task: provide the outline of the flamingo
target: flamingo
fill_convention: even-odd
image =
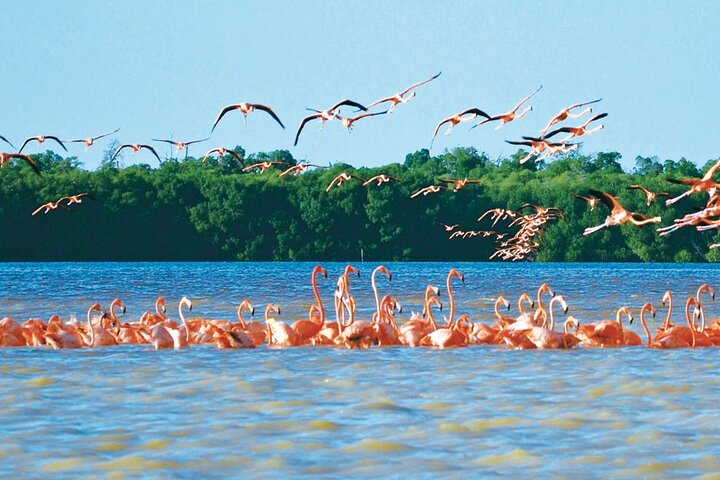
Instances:
[[[429,334],[420,341],[420,346],[425,346],[443,349],[455,347],[465,347],[468,343],[468,336],[472,333],[473,325],[467,314],[463,314],[458,318],[456,322],[434,331]]]
[[[55,136],[39,135],[40,136],[31,137],[25,140],[20,149],[17,153],[22,153],[23,150],[28,143],[32,141],[35,141],[39,143],[43,143],[47,140],[52,140],[59,144],[63,149],[63,150],[68,151],[64,144],[59,138]]]
[[[421,195],[426,196],[429,194],[433,193],[437,193],[444,189],[448,189],[447,188],[442,186],[436,185],[430,185],[432,186],[425,187],[414,193],[410,195],[410,199],[415,198]]]
[[[288,347],[297,346],[299,342],[298,336],[294,330],[284,322],[280,321],[273,317],[270,317],[270,312],[274,312],[278,315],[280,315],[280,306],[273,304],[267,304],[265,312],[265,321],[267,329],[266,337],[269,347]]]
[[[494,313],[498,320],[494,327],[488,326],[481,322],[473,322],[473,329],[468,338],[468,342],[471,344],[496,344],[498,341],[499,326],[503,319],[503,317],[499,310],[500,305],[504,305],[506,309],[510,310],[510,303],[502,295],[497,297],[494,303]]]
[[[451,191],[456,192],[462,189],[469,184],[480,184],[483,182],[480,180],[469,180],[467,177],[462,179],[438,179],[438,181],[448,184],[452,184],[454,187]]]
[[[607,227],[624,224],[629,222],[636,226],[642,226],[662,222],[659,216],[648,218],[641,214],[629,211],[622,207],[615,197],[607,193],[594,190],[588,190],[591,194],[597,197],[611,210],[604,223],[594,227],[589,227],[584,230],[583,237]]]
[[[219,156],[224,156],[228,154],[232,155],[238,162],[242,166],[244,165],[244,161],[241,155],[233,150],[224,148],[223,147],[219,147],[214,149],[209,150],[204,156],[200,162],[204,164],[209,156],[213,153],[218,153]]]
[[[592,113],[592,108],[587,108],[576,114],[570,113],[574,109],[600,102],[602,98],[592,101],[580,103],[576,103],[568,107],[563,109],[549,121],[547,125],[538,133],[542,136],[554,125],[569,118],[579,118],[585,115],[585,114]]]
[[[379,174],[368,179],[368,180],[364,181],[363,186],[367,186],[375,182],[377,186],[381,186],[382,184],[392,182],[390,181],[399,182],[401,181],[397,178],[386,174]]]
[[[344,99],[326,110],[307,109],[315,112],[315,113],[304,118],[301,122],[295,137],[294,146],[297,146],[300,134],[306,124],[310,121],[318,118],[321,122],[320,130],[322,130],[325,122],[334,118],[338,115],[337,110],[342,106],[353,106],[363,111],[367,111],[367,108],[356,102],[348,99]]]
[[[650,206],[651,203],[658,197],[670,197],[670,194],[666,192],[654,192],[649,190],[641,185],[636,184],[627,187],[628,190],[640,190],[645,194],[646,198],[646,206]]]
[[[440,121],[435,128],[431,141],[431,147],[442,125],[449,123],[451,124],[444,135],[446,136],[450,134],[453,128],[460,123],[473,120],[479,116],[489,119],[489,115],[477,108],[469,108],[460,112],[450,116]]]
[[[455,308],[455,301],[453,292],[451,282],[453,278],[458,278],[464,285],[464,275],[456,269],[452,268],[449,272],[446,279],[446,288],[449,301],[449,315],[447,319],[447,324],[452,325],[454,320]]]
[[[415,97],[416,93],[414,89],[431,81],[439,77],[442,72],[439,73],[423,81],[411,85],[402,91],[388,97],[385,97],[375,101],[368,105],[368,109],[382,103],[391,102],[392,104],[386,113],[392,113],[398,104],[405,104]],[[405,95],[412,92],[409,96],[405,97]]]
[[[340,342],[349,348],[358,347],[368,347],[374,338],[373,322],[365,320],[354,320],[353,309],[350,310],[351,322],[340,334]],[[392,274],[383,264],[374,269],[371,275],[371,283],[374,295],[376,306],[376,310],[375,314],[378,319],[382,318],[382,313],[376,281],[377,274],[381,273],[387,276],[388,281],[392,281]]]
[[[89,307],[87,314],[87,323],[90,334],[89,347],[92,348],[95,346],[104,346],[117,345],[117,342],[115,338],[103,325],[103,321],[108,318],[107,314],[102,311],[100,304],[96,303]],[[102,314],[98,319],[98,325],[93,326],[92,322],[91,313],[96,310]]]
[[[131,149],[133,154],[143,149],[147,149],[157,158],[160,163],[163,163],[156,151],[152,146],[143,144],[124,144],[119,147],[111,158],[110,162],[114,161],[123,149],[127,148]]]
[[[302,162],[298,164],[290,167],[282,172],[277,176],[282,177],[292,172],[294,176],[298,176],[309,168],[311,167],[318,168],[329,168],[318,165]]]
[[[712,178],[720,166],[720,159],[703,175],[702,179],[675,179],[667,178],[666,180],[672,183],[688,185],[691,188],[682,194],[673,198],[666,200],[666,205],[670,205],[691,194],[705,191],[709,193],[710,197],[714,196],[720,184],[715,183]]]
[[[325,190],[326,193],[330,191],[334,187],[339,187],[345,182],[354,179],[364,184],[364,180],[356,175],[345,172],[342,172],[336,177],[330,183]]]
[[[523,118],[528,112],[532,111],[532,106],[529,106],[519,114],[517,112],[519,108],[542,89],[542,84],[538,89],[524,98],[511,110],[505,113],[489,117],[470,128],[472,129],[492,121],[500,121],[500,125],[495,129],[497,130],[511,121]]]
[[[561,140],[563,143],[568,141],[573,138],[585,135],[590,135],[603,129],[604,125],[599,125],[591,129],[588,129],[589,124],[608,116],[608,113],[603,113],[594,116],[586,121],[585,123],[577,127],[563,127],[552,131],[544,136],[545,139],[550,138],[560,133],[568,133],[568,136]]]
[[[317,286],[317,275],[322,275],[327,279],[327,271],[322,267],[318,265],[314,267],[311,276],[311,283],[319,315],[318,321],[311,313],[308,318],[299,320],[293,323],[291,327],[297,335],[298,339],[301,344],[309,343],[320,331],[324,327],[325,321],[325,311]]]
[[[41,205],[35,210],[32,212],[31,216],[34,216],[41,212],[46,214],[50,211],[54,210],[58,208],[63,208],[67,210],[71,210],[65,205],[61,205],[62,198],[56,202],[51,201]]]
[[[180,142],[168,139],[152,139],[153,141],[171,144],[176,147],[176,151],[185,150],[185,159],[188,155],[188,147],[193,144],[200,143],[207,141],[211,137],[206,137],[206,138],[184,142]]]
[[[178,309],[179,316],[184,327],[176,328],[172,327],[168,321],[165,327],[173,340],[173,348],[176,350],[187,348],[190,341],[190,331],[182,310],[185,305],[189,311],[192,311],[192,302],[187,297],[183,296],[179,304]]]
[[[355,122],[361,119],[374,116],[381,115],[388,113],[388,111],[381,111],[383,112],[365,113],[361,114],[354,117],[344,117],[338,114],[334,116],[341,122],[342,126],[346,128],[349,134],[351,131]]]
[[[580,340],[568,342],[567,331],[566,327],[563,333],[556,332],[554,329],[555,322],[553,306],[558,302],[561,306],[565,314],[568,310],[568,306],[563,296],[557,295],[551,299],[548,309],[549,309],[550,323],[548,327],[538,326],[532,327],[526,334],[529,340],[539,349],[547,349],[570,348],[578,344]],[[543,315],[545,314],[543,309]]]
[[[243,172],[247,172],[256,169],[260,171],[257,173],[263,173],[269,169],[274,165],[288,165],[288,162],[278,161],[263,161],[247,166],[242,169]]]
[[[118,127],[116,130],[93,137],[83,139],[67,140],[64,142],[73,143],[81,143],[85,144],[85,150],[87,151],[89,147],[93,145],[95,141],[106,137],[114,134],[121,130]]]
[[[443,223],[439,222],[435,222],[439,225],[443,226],[446,232],[451,232],[456,228],[460,226],[460,224],[456,224],[450,225]]]
[[[695,348],[698,340],[692,319],[690,313],[690,306],[698,307],[694,297],[690,296],[686,301],[685,310],[685,314],[687,326],[674,326],[657,334],[651,343],[653,347],[660,348]],[[713,344],[704,336],[703,346],[708,346]]]
[[[443,306],[439,299],[439,289],[432,285],[428,285],[425,292],[422,316],[415,314],[399,328],[399,335],[401,343],[407,346],[416,347],[424,337],[433,331],[437,330],[437,327],[432,310],[432,306],[437,306],[441,311]]]
[[[606,347],[619,346],[624,344],[625,338],[622,322],[622,316],[626,314],[631,322],[633,317],[629,308],[625,306],[618,309],[616,313],[616,321],[604,320],[591,324],[578,326],[577,335],[583,345],[599,347]]]
[[[573,196],[581,200],[586,202],[589,206],[590,207],[590,211],[593,211],[596,206],[600,203],[600,199],[596,197],[589,197],[580,195],[573,193]]]
[[[22,331],[22,327],[16,323],[11,317],[4,317],[0,322],[0,346],[5,347],[14,347],[25,346],[26,342]]]
[[[8,164],[14,159],[19,159],[25,161],[39,177],[41,173],[34,160],[30,156],[22,154],[16,153],[4,153],[0,152],[0,168]]]
[[[242,102],[242,103],[230,105],[223,108],[220,112],[211,130],[211,134],[213,132],[217,125],[224,116],[227,113],[234,110],[240,110],[244,116],[244,125],[247,125],[247,118],[248,114],[255,110],[260,110],[268,113],[284,130],[285,127],[276,114],[271,108],[265,105]]]
[[[244,299],[239,305],[236,312],[237,318],[237,323],[230,326],[230,331],[236,334],[244,333],[250,336],[254,345],[261,345],[265,342],[266,336],[266,329],[261,322],[255,321],[246,322],[243,317],[242,313],[244,309],[249,312],[252,318],[255,312],[255,309],[248,299]]]

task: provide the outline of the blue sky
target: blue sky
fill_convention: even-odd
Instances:
[[[558,110],[572,103],[603,97],[594,112],[609,111],[604,130],[584,140],[583,152],[615,150],[623,154],[625,167],[633,166],[635,155],[677,159],[683,156],[700,164],[720,154],[716,139],[720,130],[720,2],[621,1],[587,2],[298,2],[176,2],[165,1],[71,2],[5,2],[3,8],[2,88],[0,94],[3,116],[0,133],[17,145],[30,135],[53,134],[65,138],[81,138],[123,127],[116,137],[120,142],[142,143],[154,138],[196,139],[207,136],[217,113],[226,104],[248,101],[271,105],[288,128],[283,130],[261,111],[253,113],[244,127],[241,113],[229,114],[217,128],[211,140],[190,150],[196,156],[213,147],[242,145],[248,152],[289,149],[296,158],[372,166],[403,160],[405,154],[429,146],[434,127],[441,118],[473,106],[492,114],[501,113],[542,84],[544,88],[530,103],[534,109],[527,117],[495,131],[493,126],[468,131],[469,124],[458,126],[450,136],[437,138],[432,153],[457,146],[472,146],[494,157],[515,152],[504,140],[537,133]],[[316,124],[307,125],[296,148],[291,144],[306,107],[324,108],[345,97],[368,103],[440,71],[443,76],[417,90],[417,97],[391,114],[358,122],[350,135],[335,121],[320,132]],[[98,166],[105,141],[86,152],[78,145],[70,148],[89,169]],[[154,159],[141,152],[123,162],[156,164]],[[33,145],[29,153],[45,150]],[[169,151],[158,144],[161,155]]]

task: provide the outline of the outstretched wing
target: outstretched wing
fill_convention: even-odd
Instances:
[[[250,106],[256,109],[264,111],[270,115],[284,130],[286,128],[285,127],[273,110],[269,107],[261,104],[250,104]]]
[[[149,145],[140,145],[141,148],[144,148],[152,152],[161,164],[162,162],[162,161],[157,153],[153,147]]]
[[[322,118],[321,114],[313,114],[315,115],[310,115],[304,118],[301,123],[297,131],[294,143],[294,146],[297,146],[300,134],[307,122],[317,118]]]
[[[528,146],[532,147],[533,143],[534,142],[529,140],[525,141],[513,141],[505,140],[505,142],[514,145],[519,145]]]
[[[521,106],[536,94],[543,88],[542,84],[539,88],[532,93],[522,99],[511,111],[514,112],[518,110]]]
[[[401,92],[400,91],[399,95],[402,96],[414,89],[433,80],[437,78],[441,75],[442,72],[439,72],[439,73],[425,80],[411,85]]]
[[[54,141],[58,143],[66,152],[67,150],[67,149],[64,144],[58,137],[54,136],[45,136],[45,139],[49,139]]]
[[[37,165],[30,156],[17,153],[19,154],[9,154],[8,157],[11,158],[16,158],[24,160],[33,170],[38,176],[41,176],[41,173]]]
[[[364,106],[356,102],[349,99],[345,99],[337,103],[329,109],[328,108],[328,112],[331,112],[342,106],[347,105],[347,106],[351,106],[361,109],[359,110],[367,111],[367,107]]]
[[[211,134],[213,132],[219,122],[223,117],[225,114],[233,110],[239,109],[241,107],[240,106],[236,104],[234,105],[230,105],[223,108],[220,112],[211,130]]]
[[[3,136],[0,135],[0,139],[8,144],[14,149],[16,148],[12,143]]]
[[[616,208],[623,208],[619,203],[615,197],[605,192],[597,191],[598,190],[588,189],[589,193],[596,197],[612,211]]]
[[[477,108],[470,108],[460,113],[460,117],[469,114],[474,114],[477,116],[481,116],[487,119],[490,119],[490,116],[483,111]]]
[[[600,98],[595,100],[587,102],[579,103],[574,104],[566,108],[566,110],[570,110],[584,106],[596,103],[602,101],[602,98]]]

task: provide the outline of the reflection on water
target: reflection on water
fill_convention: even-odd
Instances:
[[[0,412],[0,476],[67,478],[81,476],[98,477],[199,478],[304,476],[313,477],[365,476],[416,477],[520,476],[611,477],[664,477],[695,476],[720,472],[720,458],[718,349],[651,351],[641,348],[563,351],[510,351],[492,346],[444,351],[396,348],[355,351],[325,348],[299,348],[286,350],[222,351],[196,346],[184,351],[152,351],[144,346],[122,346],[93,350],[0,349],[0,394],[4,407]],[[222,264],[5,264],[0,267],[0,316],[47,318],[51,313],[82,315],[92,299],[106,304],[117,295],[125,299],[131,319],[151,307],[156,294],[165,294],[172,306],[182,294],[192,298],[198,315],[232,318],[234,306],[246,296],[257,306],[270,301],[281,303],[286,321],[304,315],[310,303],[309,273],[313,264]],[[569,265],[510,265],[460,264],[467,285],[455,287],[459,311],[483,319],[490,318],[492,297],[501,293],[514,297],[546,280],[567,298],[576,316],[593,320],[625,303],[636,309],[648,299],[657,305],[664,290],[671,287],[681,297],[718,274],[713,266]],[[424,284],[443,285],[448,264],[391,264],[393,282],[379,281],[381,290],[398,296],[408,309],[418,310]],[[362,265],[362,276],[351,283],[363,313],[373,309],[368,277],[373,265]],[[328,278],[319,287],[329,303],[334,280]],[[334,277],[343,265],[325,265]],[[710,302],[707,307],[714,318],[719,308]]]

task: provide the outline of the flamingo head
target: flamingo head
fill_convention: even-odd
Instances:
[[[379,272],[380,273],[382,273],[387,276],[389,281],[392,281],[392,274],[384,265],[380,265],[373,271],[373,275],[374,275]]]
[[[192,302],[185,296],[183,296],[180,302],[179,307],[180,309],[183,305],[184,306],[188,307],[188,310],[192,311]]]
[[[496,302],[498,304],[503,304],[508,311],[510,310],[510,303],[503,295],[497,297]]]
[[[665,292],[663,297],[662,300],[662,305],[665,306],[669,301],[671,304],[672,300],[672,295],[670,291],[669,290]]]

